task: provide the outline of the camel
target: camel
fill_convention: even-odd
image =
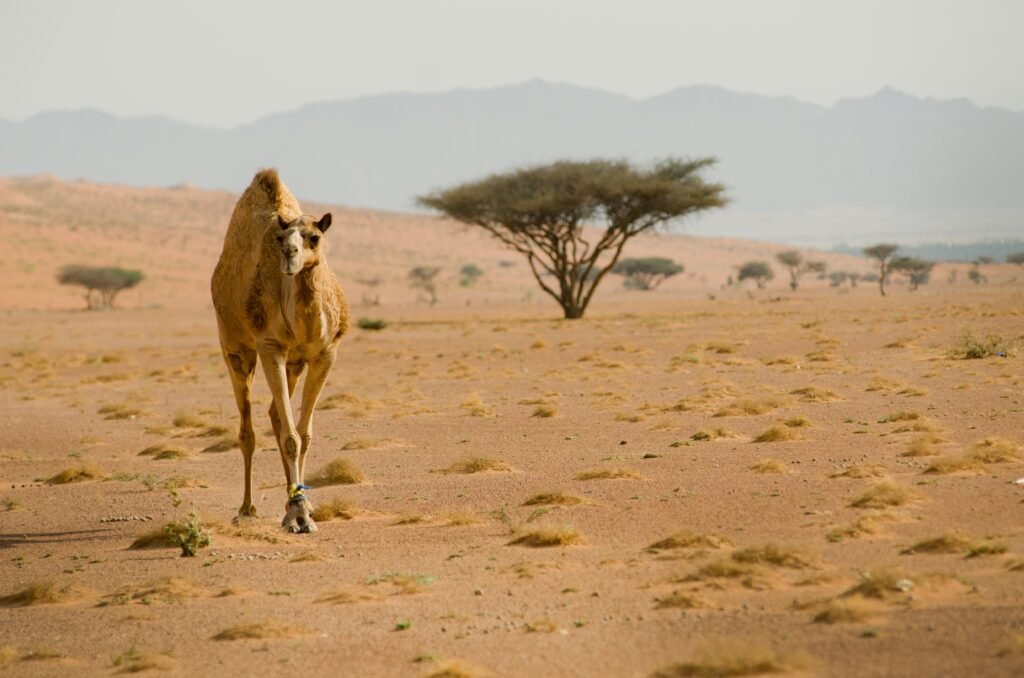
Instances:
[[[212,276],[211,289],[222,352],[230,376],[240,416],[239,440],[244,464],[244,496],[236,521],[257,516],[252,500],[252,461],[255,445],[251,411],[251,387],[258,356],[273,398],[269,413],[287,479],[287,504],[282,526],[290,532],[305,533],[317,531],[303,481],[306,457],[311,446],[313,411],[336,357],[337,348],[348,327],[348,307],[341,287],[327,263],[322,240],[333,219],[329,212],[317,220],[303,213],[298,202],[273,169],[259,171],[236,204],[227,229],[222,254]],[[291,400],[299,377],[307,367],[298,424],[293,419]]]

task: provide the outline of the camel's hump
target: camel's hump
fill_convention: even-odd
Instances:
[[[284,188],[276,169],[273,168],[261,169],[254,177],[250,187],[261,189],[273,205],[279,202]]]

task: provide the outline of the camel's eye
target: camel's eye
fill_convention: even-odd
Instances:
[[[311,237],[310,235],[310,242],[313,247],[317,246],[320,240],[320,236],[316,235],[312,235]]]
[[[284,239],[284,235],[282,234],[283,235],[278,235],[277,234],[276,239],[279,243],[283,243]]]

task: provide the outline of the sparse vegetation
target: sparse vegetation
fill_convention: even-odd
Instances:
[[[765,643],[745,638],[741,639],[724,639],[709,641],[700,646],[692,660],[667,666],[651,674],[649,678],[682,678],[686,677],[709,678],[721,678],[788,673],[809,667],[810,660],[802,653],[775,651]]]
[[[757,443],[770,443],[800,440],[802,437],[798,432],[789,427],[776,425],[767,429],[755,437],[752,442]]]
[[[191,513],[186,521],[177,521],[167,526],[165,530],[171,541],[181,548],[181,556],[186,557],[195,557],[199,550],[210,545],[211,541],[210,534],[202,525],[196,513]]]
[[[566,492],[558,491],[549,491],[533,495],[523,503],[524,506],[549,505],[578,505],[591,503],[589,500]]]
[[[94,464],[88,461],[84,461],[76,465],[62,470],[46,480],[47,484],[54,485],[73,483],[91,480],[101,479],[105,477],[104,473]]]
[[[276,621],[263,621],[254,623],[240,625],[227,628],[214,635],[211,639],[221,641],[248,640],[252,639],[259,640],[296,638],[311,633],[308,629]]]
[[[0,606],[9,607],[23,607],[46,604],[55,604],[67,602],[78,599],[84,595],[84,591],[75,584],[67,583],[61,583],[51,580],[30,583],[15,592],[0,597]]]
[[[440,271],[440,267],[430,266],[417,266],[410,270],[408,276],[410,287],[425,293],[427,301],[431,307],[436,304],[438,300],[435,279]]]
[[[788,250],[776,254],[776,260],[788,270],[790,277],[790,286],[793,291],[797,290],[799,285],[799,281],[803,274],[811,272],[824,274],[826,267],[825,263],[821,261],[809,260],[805,260],[801,252],[797,250]]]
[[[903,486],[890,479],[884,479],[873,484],[861,495],[851,501],[850,506],[854,508],[869,509],[880,509],[905,505],[920,498],[920,493],[911,488]]]
[[[360,329],[370,331],[380,331],[387,328],[388,324],[385,320],[377,318],[360,317],[357,321],[357,327]]]
[[[354,502],[339,496],[336,496],[325,501],[318,501],[311,515],[314,521],[319,522],[326,522],[339,518],[345,520],[349,520],[353,518],[358,514],[358,510],[357,506]]]
[[[507,463],[499,459],[486,457],[469,455],[458,460],[443,471],[447,473],[470,474],[490,471],[503,472],[511,471],[512,469]]]

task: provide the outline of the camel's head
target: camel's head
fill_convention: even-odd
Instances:
[[[281,253],[281,272],[288,276],[294,276],[302,270],[319,264],[321,259],[321,239],[332,223],[332,215],[328,212],[318,222],[306,214],[290,221],[279,215],[278,220],[280,231],[276,237]]]

